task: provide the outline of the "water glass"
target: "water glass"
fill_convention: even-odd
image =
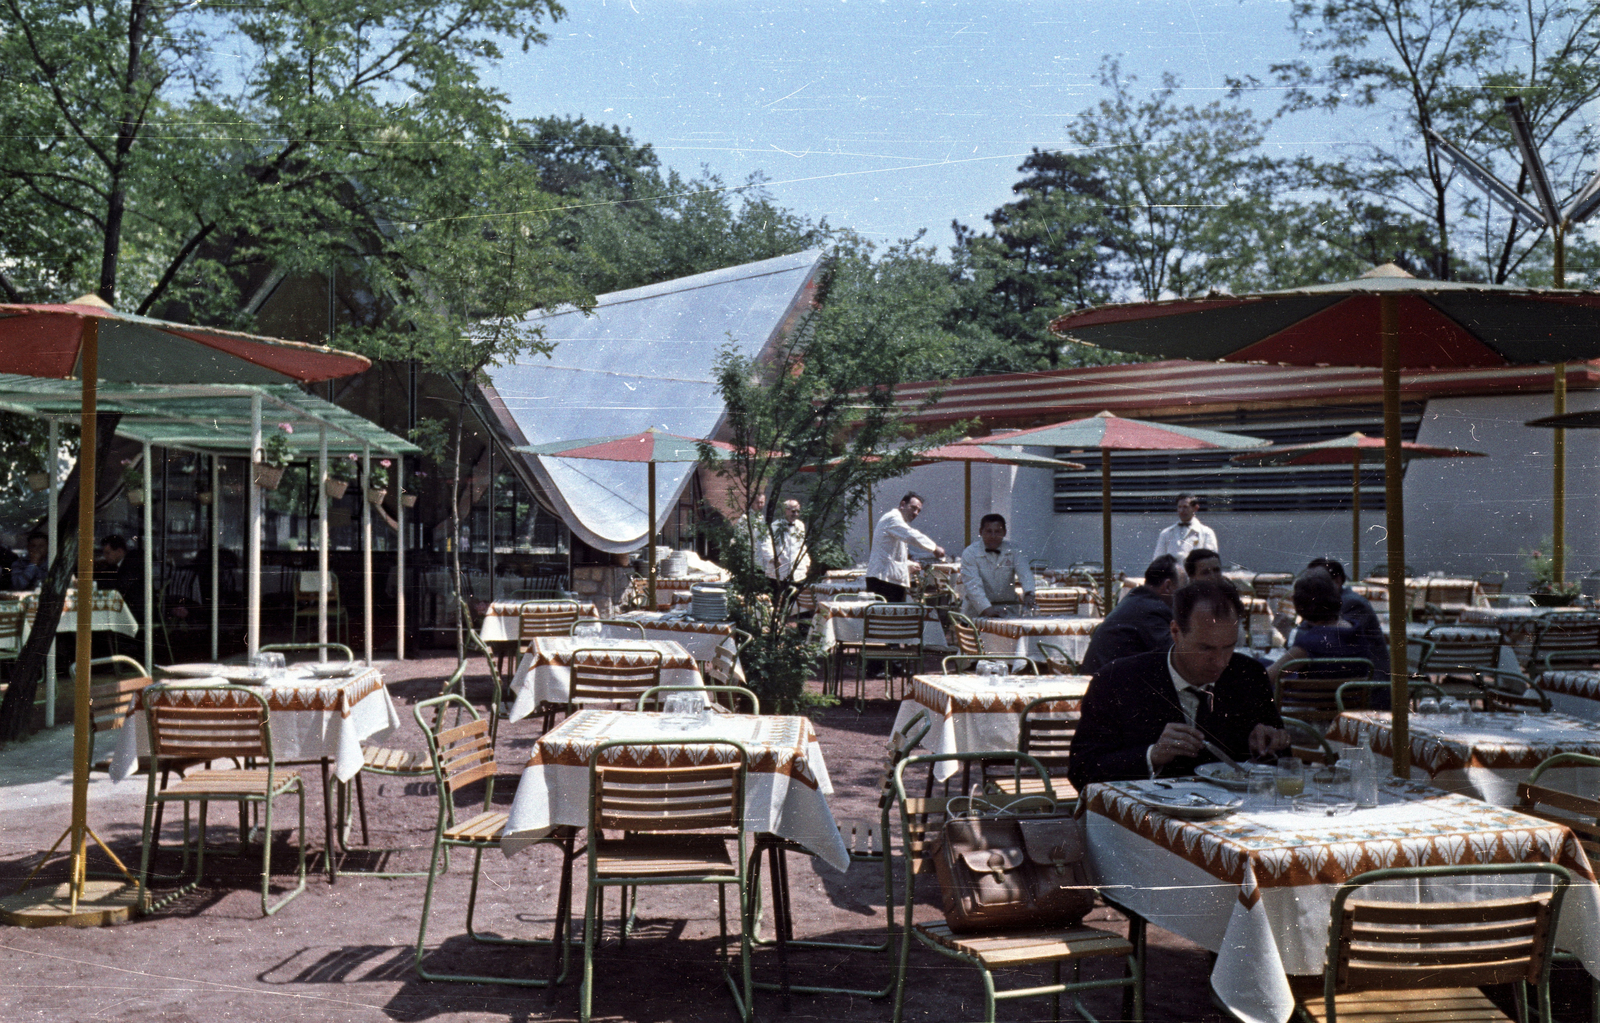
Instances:
[[[1322,795],[1346,803],[1357,802],[1354,783],[1354,775],[1351,763],[1340,762],[1318,769],[1315,775],[1317,792]]]
[[[1273,805],[1276,793],[1276,770],[1271,764],[1249,764],[1247,768],[1247,794],[1252,804],[1265,807]]]
[[[704,703],[695,694],[684,692],[666,693],[663,703],[663,725],[670,730],[685,730],[693,726],[699,719],[699,705]]]
[[[1422,698],[1417,704],[1417,715],[1436,715],[1440,709],[1439,701],[1435,698],[1430,696]]]
[[[1295,757],[1280,757],[1276,764],[1275,773],[1275,789],[1280,802],[1285,802],[1303,793],[1305,788],[1305,777],[1304,766],[1301,760]]]
[[[286,659],[284,653],[276,651],[259,652],[251,658],[251,666],[262,668],[272,673],[283,673],[286,669]]]
[[[1362,747],[1341,751],[1340,765],[1348,764],[1351,774],[1351,786],[1354,799],[1359,807],[1375,807],[1378,803],[1379,765],[1377,755],[1372,749]]]
[[[576,624],[572,630],[573,637],[584,640],[592,640],[600,638],[603,628],[597,623],[590,622]]]

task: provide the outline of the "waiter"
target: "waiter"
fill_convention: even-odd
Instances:
[[[940,559],[945,557],[946,551],[926,535],[912,527],[911,523],[920,515],[924,500],[914,492],[908,492],[896,507],[880,516],[875,525],[871,550],[867,565],[865,585],[867,592],[879,594],[891,602],[905,602],[910,581],[909,544],[930,552]]]

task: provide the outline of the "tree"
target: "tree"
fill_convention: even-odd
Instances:
[[[729,350],[718,360],[717,379],[736,453],[724,462],[703,451],[703,467],[726,480],[730,490],[746,508],[750,494],[771,493],[765,517],[744,515],[723,528],[722,564],[730,570],[730,609],[736,625],[756,637],[742,656],[749,681],[764,705],[778,713],[796,713],[816,700],[803,689],[819,651],[787,624],[800,588],[850,561],[842,543],[846,521],[865,501],[873,485],[907,472],[915,452],[954,437],[954,429],[903,443],[912,433],[905,419],[915,410],[899,408],[893,393],[923,345],[922,319],[911,304],[881,302],[870,273],[863,271],[864,253],[845,251],[822,270],[812,311],[758,363]],[[769,579],[754,557],[755,544],[789,496],[801,500],[807,529],[797,563],[806,566],[800,578]]]
[[[1417,253],[1428,276],[1501,282],[1542,272],[1549,264],[1547,236],[1492,208],[1476,187],[1456,180],[1454,172],[1423,142],[1426,129],[1434,129],[1526,193],[1529,185],[1505,122],[1503,97],[1520,93],[1560,197],[1580,188],[1597,148],[1594,130],[1581,116],[1584,106],[1600,96],[1600,7],[1566,0],[1298,0],[1291,7],[1290,24],[1308,57],[1272,66],[1273,85],[1288,90],[1280,112],[1364,110],[1379,121],[1378,130],[1363,133],[1370,141],[1347,144],[1357,159],[1326,168],[1344,185],[1391,212],[1393,219],[1428,224],[1427,251]],[[1259,81],[1235,81],[1236,90],[1260,87]]]

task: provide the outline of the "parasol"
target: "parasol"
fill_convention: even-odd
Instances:
[[[960,442],[957,445],[1006,444],[1050,446],[1101,451],[1103,560],[1106,612],[1114,606],[1111,543],[1111,470],[1109,452],[1119,450],[1171,451],[1175,452],[1259,447],[1269,444],[1267,440],[1207,429],[1177,426],[1120,417],[1107,410],[1092,417]]]
[[[1346,436],[1318,442],[1262,449],[1233,456],[1232,462],[1248,465],[1278,466],[1337,465],[1349,463],[1352,467],[1353,508],[1352,513],[1352,546],[1350,578],[1360,579],[1361,465],[1384,462],[1385,443],[1382,437],[1372,437],[1360,432],[1354,432]],[[1401,442],[1402,457],[1409,460],[1414,458],[1437,459],[1472,457],[1483,457],[1484,453],[1421,444],[1414,442]]]
[[[1292,365],[1381,366],[1384,396],[1387,539],[1392,608],[1405,608],[1399,373],[1404,369],[1561,363],[1600,356],[1600,293],[1422,280],[1389,263],[1354,280],[1239,296],[1228,295],[1104,306],[1066,314],[1051,322],[1051,331],[1067,339],[1119,351],[1207,360],[1268,362]],[[1392,674],[1394,765],[1397,775],[1408,777],[1410,756],[1405,673]],[[1391,627],[1391,664],[1405,665],[1405,630]]]
[[[696,462],[700,460],[701,444],[707,444],[718,457],[725,458],[736,450],[734,446],[723,442],[702,440],[663,432],[652,427],[640,433],[563,441],[514,447],[517,452],[552,457],[642,463],[647,464],[648,515],[647,538],[648,577],[647,606],[653,610],[656,605],[656,575],[655,538],[657,527],[655,466],[659,462]]]
[[[78,511],[78,580],[92,580],[95,493],[96,407],[98,380],[151,385],[308,383],[362,372],[372,364],[362,356],[312,345],[116,312],[94,295],[59,305],[0,304],[0,371],[44,378],[81,380],[81,432]],[[127,907],[113,892],[101,895],[94,910],[79,912],[86,885],[86,838],[90,838],[122,866],[87,825],[87,793],[90,732],[90,671],[75,672],[72,822],[45,858],[71,836],[71,879],[65,892],[56,891],[31,904],[6,903],[6,915],[14,921],[33,924],[105,922],[126,917]],[[90,660],[92,602],[80,596],[77,602],[76,663],[86,666]]]

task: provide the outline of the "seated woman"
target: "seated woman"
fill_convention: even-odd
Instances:
[[[1341,590],[1325,569],[1307,569],[1295,580],[1293,592],[1294,607],[1301,623],[1291,638],[1289,648],[1283,657],[1267,669],[1270,679],[1276,684],[1284,666],[1292,661],[1308,659],[1368,659],[1369,652],[1361,635],[1352,624],[1339,616]],[[1336,666],[1329,665],[1330,677],[1342,674]]]

